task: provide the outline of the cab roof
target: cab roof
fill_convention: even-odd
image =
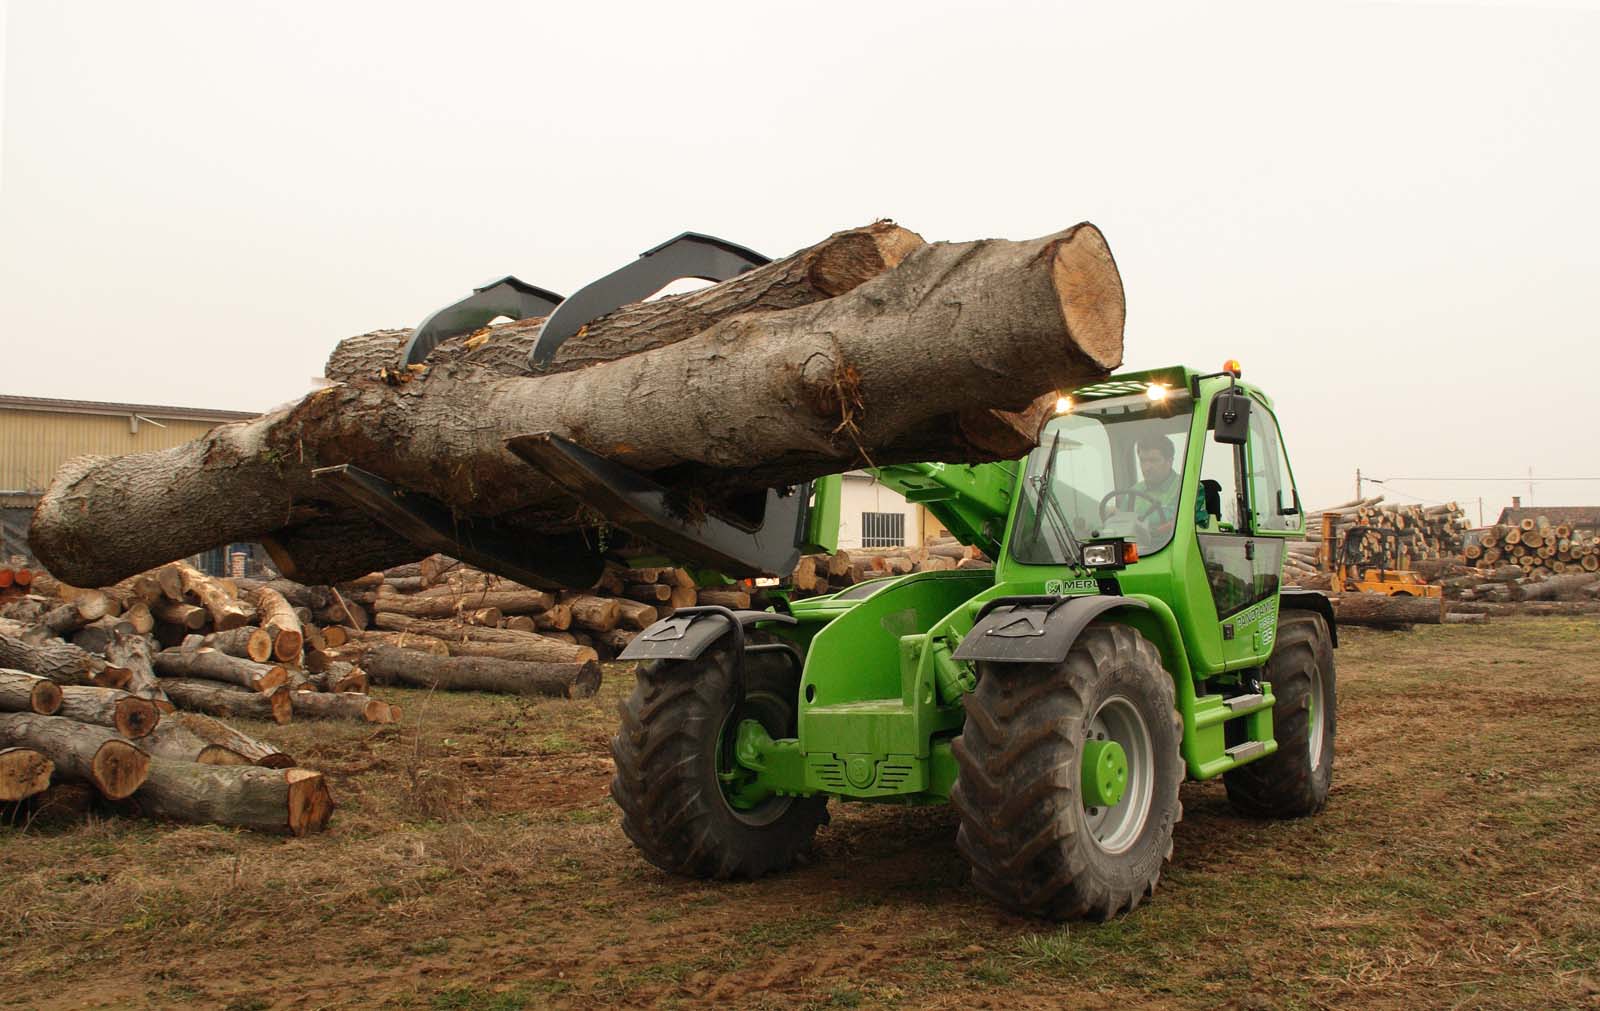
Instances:
[[[1176,390],[1191,389],[1194,380],[1203,376],[1213,376],[1217,373],[1206,373],[1183,366],[1157,368],[1117,373],[1102,381],[1071,390],[1069,395],[1077,402],[1143,393],[1153,384]],[[1239,386],[1270,409],[1272,400],[1257,387],[1241,381]]]

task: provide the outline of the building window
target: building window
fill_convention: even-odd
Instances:
[[[864,512],[862,516],[862,548],[903,546],[905,542],[905,514],[896,512],[892,513]]]

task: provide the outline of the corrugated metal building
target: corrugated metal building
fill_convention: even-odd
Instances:
[[[152,405],[83,401],[0,395],[0,559],[12,553],[26,554],[25,535],[31,511],[61,464],[71,457],[86,454],[113,455],[169,448],[195,439],[220,423],[251,419],[256,413]]]

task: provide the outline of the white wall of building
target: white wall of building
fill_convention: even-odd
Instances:
[[[861,472],[844,474],[842,481],[839,548],[862,548],[862,527],[863,513],[901,513],[904,517],[905,544],[912,546],[921,544],[921,508],[908,502],[898,493],[882,485],[869,475]]]

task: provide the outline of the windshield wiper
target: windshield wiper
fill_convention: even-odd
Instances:
[[[1081,548],[1077,539],[1072,533],[1059,503],[1052,496],[1048,495],[1057,459],[1061,434],[1058,430],[1051,445],[1049,460],[1042,474],[1034,479],[1036,496],[1034,521],[1028,539],[1028,543],[1037,544],[1047,509],[1051,510],[1052,529],[1069,553],[1066,561],[1075,566],[1082,566]]]

